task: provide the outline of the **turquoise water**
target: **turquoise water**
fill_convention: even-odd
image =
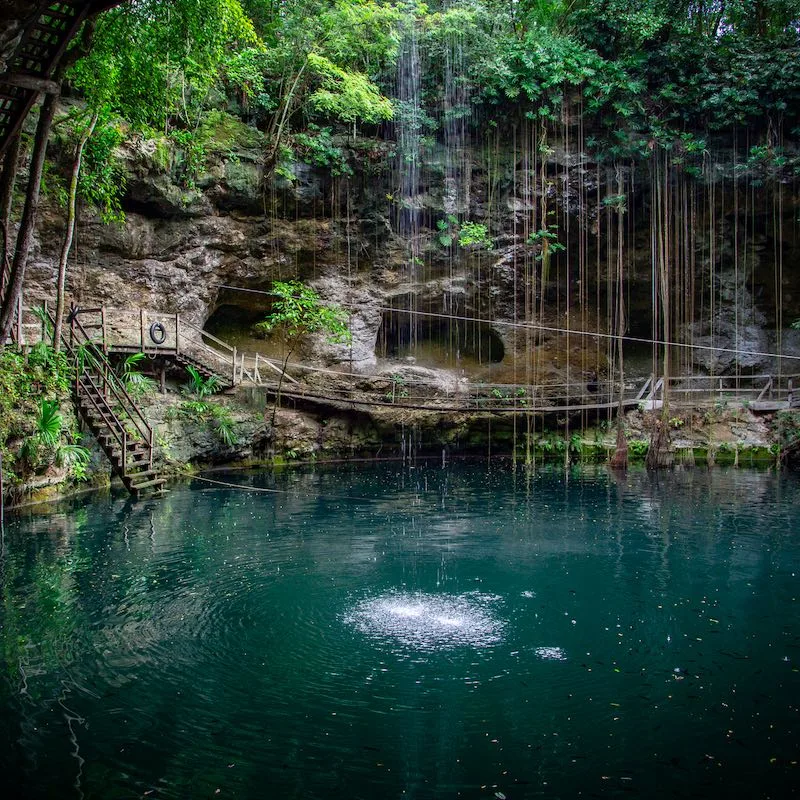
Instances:
[[[173,488],[163,500],[133,504],[114,496],[84,498],[41,515],[10,518],[3,561],[0,771],[9,798],[359,798],[790,797],[799,791],[800,737],[800,495],[796,479],[768,473],[699,470],[661,475],[545,472],[528,479],[501,464],[391,464],[352,465],[275,474],[214,473],[211,477],[272,491],[248,493],[197,482]]]

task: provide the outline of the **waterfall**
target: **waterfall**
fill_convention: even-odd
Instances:
[[[396,230],[406,245],[405,276],[410,288],[419,280],[423,262],[421,256],[421,205],[419,195],[420,190],[422,106],[421,89],[421,64],[415,20],[407,22],[398,56],[397,77],[397,140],[398,144],[397,161],[399,192],[397,199]],[[417,341],[416,297],[412,290],[409,296],[408,333],[409,346],[415,350]]]

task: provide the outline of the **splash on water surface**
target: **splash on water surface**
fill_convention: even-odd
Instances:
[[[567,659],[565,651],[561,647],[547,646],[541,646],[534,649],[535,655],[544,660],[563,661]]]
[[[392,640],[406,647],[424,651],[435,651],[462,647],[483,648],[501,643],[506,623],[497,616],[495,608],[500,600],[495,596],[475,592],[459,595],[448,595],[397,592],[360,600],[344,616],[344,622],[371,638],[385,641]]]

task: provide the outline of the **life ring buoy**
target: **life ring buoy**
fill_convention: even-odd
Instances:
[[[149,329],[149,334],[153,343],[160,345],[164,343],[166,339],[166,328],[161,322],[157,321],[152,323]]]

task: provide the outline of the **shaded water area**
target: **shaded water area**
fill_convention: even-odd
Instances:
[[[275,473],[215,473],[210,477],[275,491],[248,493],[196,482],[173,488],[163,500],[134,504],[109,496],[79,499],[43,515],[10,519],[3,568],[0,768],[13,797],[86,798],[169,797],[440,798],[615,797],[788,797],[798,791],[800,499],[797,479],[768,473],[700,470],[662,475],[543,471],[528,479],[505,464],[362,464]]]

